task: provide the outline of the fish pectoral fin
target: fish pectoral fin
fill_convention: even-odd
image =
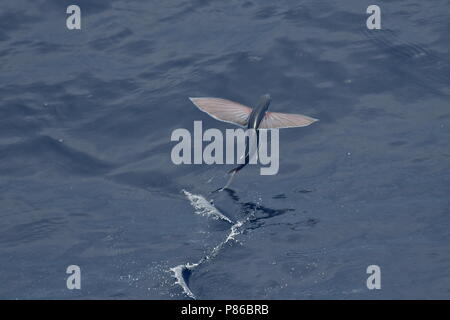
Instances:
[[[234,124],[242,127],[246,126],[248,119],[252,109],[246,106],[229,100],[218,98],[189,98],[194,105],[202,111],[206,113],[217,120],[226,122]]]
[[[297,127],[302,127],[307,126],[319,120],[317,119],[299,114],[293,114],[273,112],[267,112],[265,115],[258,128],[261,129],[284,128]]]

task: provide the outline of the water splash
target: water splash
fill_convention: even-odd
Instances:
[[[196,299],[196,297],[189,287],[189,278],[191,273],[194,269],[216,257],[226,244],[232,241],[237,241],[236,236],[242,233],[244,229],[241,227],[251,218],[248,217],[235,223],[221,213],[209,202],[202,196],[193,194],[185,190],[182,190],[187,197],[194,208],[196,213],[205,216],[210,216],[216,219],[222,219],[232,224],[225,239],[216,246],[196,263],[187,263],[170,268],[170,271],[173,272],[173,276],[176,280],[175,284],[180,285],[187,296],[193,299]]]
[[[217,220],[223,220],[233,224],[233,221],[232,221],[218,210],[218,209],[202,196],[193,194],[185,190],[181,190],[186,196],[195,210],[195,213],[205,216],[211,217]]]
[[[196,299],[196,297],[189,287],[188,282],[191,273],[194,269],[216,257],[228,242],[233,241],[238,241],[234,238],[238,235],[242,233],[243,229],[241,228],[243,225],[248,219],[238,221],[230,227],[230,231],[225,240],[221,242],[211,250],[208,254],[201,258],[198,262],[194,263],[188,263],[180,265],[169,269],[173,272],[173,276],[177,279],[175,283],[181,286],[185,294],[192,299]]]
[[[188,265],[179,265],[177,266],[169,269],[174,273],[174,277],[178,280],[174,283],[180,285],[182,288],[184,293],[189,297],[193,299],[197,298],[196,297],[190,289],[184,276],[182,275],[184,274],[186,269],[190,269]]]

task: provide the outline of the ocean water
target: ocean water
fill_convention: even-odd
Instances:
[[[0,10],[0,299],[363,299],[450,298],[450,13],[448,0],[418,1],[384,1],[377,3],[381,8],[381,30],[366,29],[367,7],[374,3],[365,0],[333,1],[204,1],[121,1],[2,0]],[[272,95],[271,111],[305,114],[321,120],[308,127],[280,130],[280,173],[261,177],[258,166],[248,166],[237,175],[229,191],[209,193],[224,184],[230,165],[174,165],[171,160],[171,132],[178,128],[192,129],[194,120],[202,120],[204,128],[233,128],[197,110],[187,98],[206,96],[226,98],[253,106],[264,92]],[[72,3],[81,6],[81,30],[66,29],[66,7]],[[81,290],[67,290],[66,267],[77,264],[81,270]],[[369,265],[381,267],[381,289],[369,290],[366,285]]]

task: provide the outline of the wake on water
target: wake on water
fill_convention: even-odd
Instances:
[[[189,287],[187,281],[187,279],[192,271],[204,263],[216,257],[224,246],[231,241],[235,240],[236,236],[242,233],[243,229],[241,227],[249,218],[247,218],[234,222],[223,214],[212,204],[206,199],[200,195],[193,194],[183,189],[182,191],[190,202],[194,209],[195,213],[207,217],[228,222],[231,226],[228,234],[226,238],[216,246],[206,255],[197,262],[195,263],[188,263],[176,266],[170,269],[173,273],[173,275],[176,279],[176,283],[182,287],[184,293],[190,298],[195,299],[196,297]]]
[[[234,223],[229,218],[224,215],[207,200],[202,196],[193,194],[185,190],[181,190],[186,196],[195,210],[195,213],[204,216],[211,217],[217,220],[223,220],[232,224]]]

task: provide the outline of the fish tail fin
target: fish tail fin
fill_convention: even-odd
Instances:
[[[229,171],[228,170],[228,174],[232,174],[231,175],[228,180],[225,186],[216,190],[210,193],[220,192],[229,187],[236,173],[241,169],[243,169],[239,166],[235,168]]]
[[[229,174],[235,174],[238,170],[238,168],[235,168],[230,170],[226,173]]]
[[[228,181],[224,187],[223,186],[222,190],[228,188],[230,185],[236,173],[240,170],[239,167],[236,168],[229,171],[229,175],[230,173],[231,175]]]
[[[232,169],[227,172],[229,174],[233,174],[233,175],[241,170],[246,164],[242,164]]]

